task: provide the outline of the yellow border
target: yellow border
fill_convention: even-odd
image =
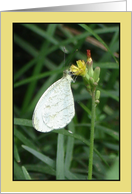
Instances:
[[[2,152],[1,155],[1,191],[4,192],[71,192],[131,192],[131,13],[121,12],[74,12],[58,13],[56,12],[52,13],[44,12],[46,13],[40,12],[35,13],[29,12],[2,12],[1,16],[1,81],[1,138],[2,136],[1,143]],[[121,126],[120,124],[121,130],[121,181],[96,181],[98,182],[90,181],[92,182],[84,181],[70,181],[66,182],[54,181],[50,182],[40,181],[41,182],[33,181],[12,181],[12,136],[13,132],[12,125],[12,62],[12,22],[34,22],[45,22],[54,23],[75,22],[79,23],[96,22],[100,23],[105,22],[120,22],[121,24],[121,67]]]

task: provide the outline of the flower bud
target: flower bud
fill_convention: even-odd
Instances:
[[[94,82],[94,86],[97,86],[99,84],[96,82]]]
[[[86,88],[90,95],[92,95],[91,88],[92,87],[88,84],[86,87]]]
[[[88,69],[88,73],[90,77],[93,77],[93,61],[91,57],[91,51],[89,50],[87,50],[87,62],[86,62]]]
[[[100,67],[96,67],[93,74],[94,81],[96,82],[100,81],[97,79],[99,79],[100,71]]]
[[[89,65],[88,68],[88,73],[90,77],[93,77],[93,72],[94,74],[93,69],[93,65]]]
[[[87,50],[87,64],[91,64],[93,61],[91,55],[91,51],[89,50]]]
[[[91,51],[89,50],[87,50],[87,64],[90,65],[88,64],[92,65],[93,63],[91,56]]]
[[[100,92],[101,91],[97,90],[95,96],[95,100],[99,100],[100,98]]]
[[[99,100],[95,100],[96,107],[97,105],[98,104],[101,102]]]
[[[94,80],[91,76],[89,80],[89,81],[92,87],[94,84]]]

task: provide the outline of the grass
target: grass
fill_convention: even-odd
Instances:
[[[58,130],[48,133],[38,133],[33,127],[31,122],[33,111],[37,102],[46,89],[54,82],[63,76],[63,70],[68,68],[72,64],[76,64],[76,61],[80,59],[86,61],[86,49],[91,50],[92,58],[94,63],[94,67],[99,66],[101,69],[100,80],[97,88],[101,91],[100,103],[96,109],[96,117],[94,139],[93,170],[93,180],[119,180],[119,145],[120,141],[119,116],[119,66],[119,24],[44,24],[14,24],[14,86],[14,175],[13,180],[87,180],[88,168],[88,162],[90,139],[91,107],[91,97],[87,92],[81,77],[77,78],[76,82],[72,84],[72,89],[75,102],[76,113],[71,123],[64,129]],[[64,45],[67,51],[64,63],[64,54],[63,49]],[[68,133],[69,129],[73,133]]]

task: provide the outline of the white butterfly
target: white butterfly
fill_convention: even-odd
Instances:
[[[70,123],[75,114],[74,102],[73,95],[71,89],[71,83],[73,80],[70,74],[70,71],[66,70],[64,73],[63,77],[51,85],[44,93],[39,100],[36,106],[33,114],[32,123],[35,129],[41,132],[47,132],[51,131],[55,129],[59,129],[63,128],[69,123]]]

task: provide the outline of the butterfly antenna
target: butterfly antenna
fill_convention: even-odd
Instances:
[[[72,54],[73,56],[74,53],[78,51],[78,49],[77,49],[73,51]],[[67,63],[68,63],[72,60],[70,58]]]

